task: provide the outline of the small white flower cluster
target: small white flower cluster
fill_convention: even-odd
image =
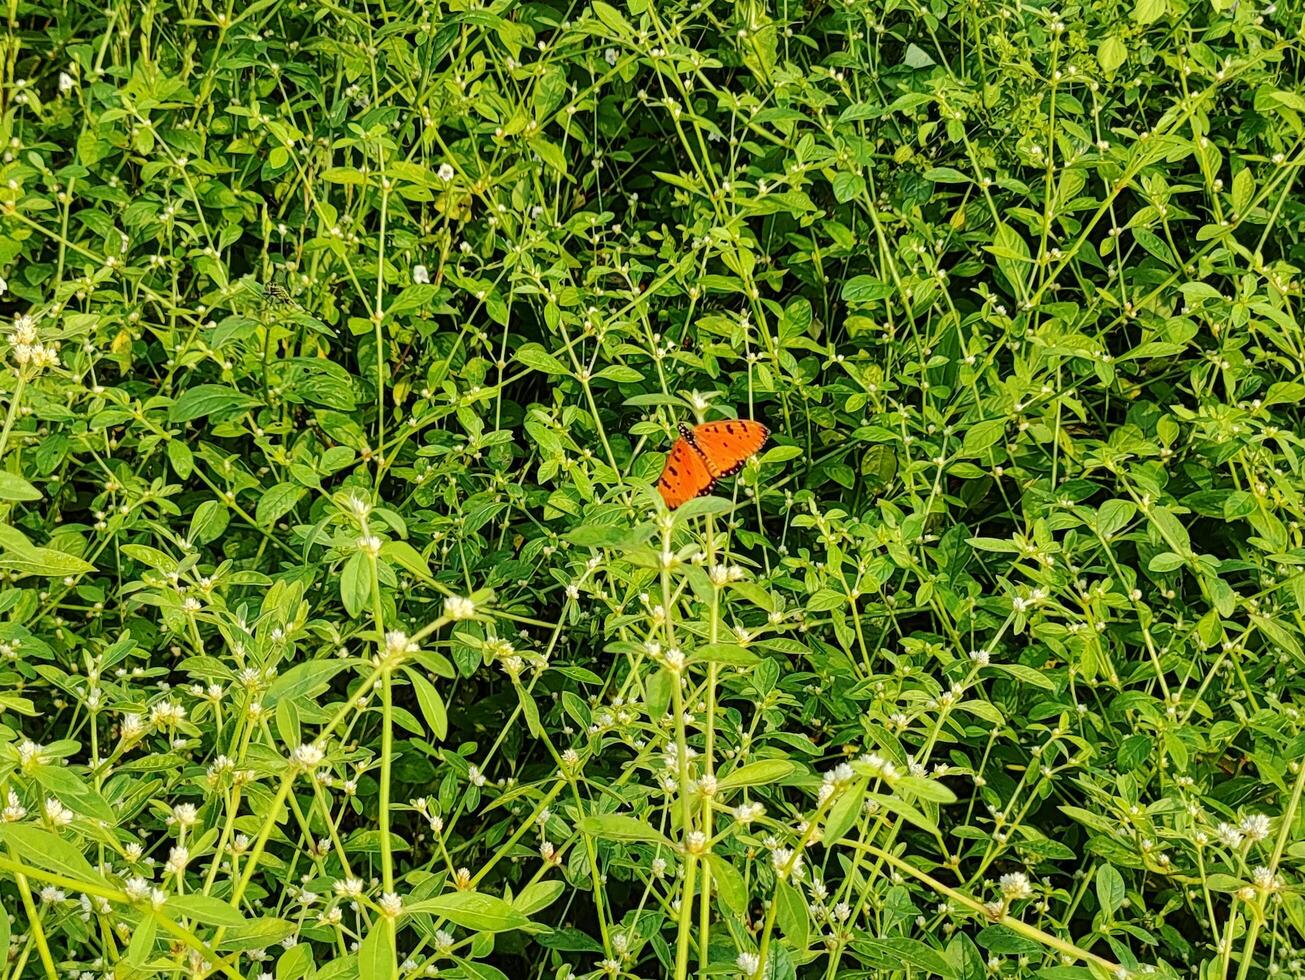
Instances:
[[[1002,875],[998,882],[1002,897],[1007,902],[1031,897],[1033,893],[1032,885],[1025,874],[1021,872],[1013,872]]]
[[[1249,814],[1242,819],[1239,826],[1241,831],[1247,839],[1253,842],[1264,840],[1269,836],[1270,828],[1270,818],[1263,814]]]
[[[855,779],[855,772],[849,763],[840,763],[833,769],[825,773],[818,794],[818,802],[822,805],[832,799],[837,792],[845,788]]]
[[[43,762],[41,756],[42,746],[30,740],[26,740],[18,746],[18,752],[20,769],[24,772],[29,772]]]
[[[44,805],[44,812],[47,823],[56,828],[70,825],[74,818],[74,813],[55,798],[47,798]]]
[[[763,804],[759,802],[751,802],[738,805],[733,811],[735,819],[741,824],[746,825],[751,823],[763,817],[765,813],[765,808]]]
[[[406,656],[418,652],[419,646],[415,641],[411,640],[405,632],[398,630],[391,630],[386,633],[384,639],[384,656],[387,661],[398,662]]]
[[[742,580],[747,575],[741,567],[734,565],[715,564],[709,571],[709,578],[712,584],[719,588],[731,582]]]
[[[129,900],[134,903],[148,900],[154,908],[161,908],[166,901],[168,895],[160,889],[152,886],[145,878],[137,876],[129,880],[124,889]]]
[[[780,880],[800,880],[804,874],[803,858],[801,853],[788,848],[776,846],[772,851],[772,865]]]
[[[198,818],[198,811],[194,804],[184,803],[174,806],[171,814],[167,817],[165,822],[170,825],[174,824],[184,830],[196,825]]]
[[[25,314],[16,318],[13,325],[13,331],[8,337],[15,363],[21,368],[30,366],[38,370],[59,366],[58,343],[47,345],[39,341],[35,317]]]
[[[22,804],[21,800],[13,789],[8,789],[7,804],[0,814],[0,820],[7,822],[17,822],[23,819],[28,813],[27,808]]]
[[[889,783],[893,782],[900,776],[900,772],[892,762],[885,759],[877,753],[862,754],[858,761],[868,772],[869,776],[880,778]]]
[[[153,705],[150,712],[150,723],[156,727],[163,728],[172,728],[180,724],[186,718],[186,708],[182,705],[169,699],[165,700]]]
[[[292,760],[297,767],[306,771],[315,769],[326,758],[323,751],[316,743],[302,743],[292,751]]]
[[[444,606],[444,613],[451,621],[458,621],[473,618],[476,612],[476,605],[474,601],[465,597],[452,596],[445,599]]]

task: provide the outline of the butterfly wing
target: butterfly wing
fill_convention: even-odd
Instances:
[[[727,420],[706,423],[696,426],[693,431],[694,441],[705,459],[708,471],[713,479],[729,476],[738,471],[746,461],[763,447],[769,435],[767,427],[753,420]]]
[[[714,481],[702,456],[683,438],[678,438],[672,447],[657,486],[668,508],[674,509],[686,502],[709,491]]]

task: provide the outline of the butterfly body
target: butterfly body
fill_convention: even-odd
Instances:
[[[679,425],[680,436],[673,445],[658,483],[658,489],[668,507],[674,509],[691,499],[709,492],[717,480],[735,474],[765,443],[769,434],[767,427],[753,420],[728,420],[701,424],[693,427],[683,423]]]

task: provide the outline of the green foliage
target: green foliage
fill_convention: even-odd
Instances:
[[[1061,980],[1155,974],[1225,980],[1299,972],[1305,925],[1300,696],[1305,576],[1299,170],[1305,162],[1298,7],[1290,2],[1139,0],[1134,4],[695,2],[110,2],[12,0],[8,13],[0,119],[0,261],[5,319],[0,495],[0,976],[411,978],[1037,976]],[[739,416],[766,421],[772,443],[712,495],[668,513],[653,487],[678,423]]]

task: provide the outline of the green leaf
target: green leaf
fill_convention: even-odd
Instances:
[[[840,840],[856,823],[863,811],[863,805],[869,782],[863,778],[857,780],[840,795],[829,809],[825,822],[823,839],[831,844]]]
[[[1127,57],[1128,52],[1125,42],[1118,35],[1110,35],[1098,46],[1097,57],[1099,63],[1104,72],[1111,74],[1123,64]]]
[[[1167,0],[1136,0],[1132,16],[1134,20],[1143,25],[1147,25],[1152,23],[1164,16],[1167,10]]]
[[[1022,683],[1031,685],[1044,690],[1054,690],[1056,685],[1054,680],[1039,670],[1024,665],[998,662],[992,662],[991,666],[1014,677]]]
[[[42,495],[36,488],[20,475],[10,472],[0,470],[0,500],[15,501],[31,501],[41,499]]]
[[[1035,942],[1016,933],[1004,925],[994,924],[983,929],[975,938],[976,943],[992,953],[1014,955],[1039,955],[1043,949]]]
[[[445,919],[457,925],[474,931],[495,933],[524,928],[531,926],[530,919],[501,898],[472,891],[450,893],[437,897],[417,901],[406,908],[408,915],[426,914]]]
[[[271,683],[262,699],[264,707],[271,707],[283,699],[315,698],[324,692],[334,676],[349,665],[344,661],[334,659],[305,662],[295,665],[280,675]]]
[[[228,903],[217,898],[199,893],[170,896],[165,907],[169,914],[174,918],[187,918],[196,922],[212,926],[241,928],[246,925],[247,921],[242,913]]]
[[[359,980],[394,980],[398,977],[397,963],[394,942],[392,938],[392,924],[384,919],[376,919],[371,925],[358,948],[358,968]]]
[[[1125,896],[1125,884],[1119,872],[1110,864],[1101,864],[1097,870],[1095,884],[1096,894],[1103,913],[1107,920],[1113,919],[1114,912],[1121,907]]]
[[[199,503],[192,516],[187,537],[190,542],[197,546],[209,543],[220,537],[229,523],[230,512],[225,504],[214,500],[209,500]]]
[[[275,973],[275,980],[300,980],[311,973],[314,967],[313,952],[311,943],[299,943],[289,948],[278,958]]]
[[[430,580],[432,577],[429,564],[419,551],[406,541],[398,540],[392,540],[386,542],[382,547],[380,554],[382,558],[394,562],[421,579]]]
[[[1180,556],[1171,552],[1161,552],[1152,557],[1148,564],[1148,570],[1161,573],[1172,571],[1182,567],[1186,564],[1185,560]]]
[[[255,513],[256,523],[265,528],[270,528],[282,517],[291,511],[305,495],[306,489],[298,484],[283,482],[275,485],[262,494],[258,502]]]
[[[370,603],[372,591],[370,562],[367,555],[360,551],[353,554],[346,561],[342,569],[340,579],[340,595],[346,610],[350,616],[356,616]]]
[[[897,797],[879,793],[867,793],[866,798],[875,802],[883,809],[899,816],[915,826],[937,837],[939,832],[936,824],[913,806]]]
[[[1022,237],[1009,225],[1004,222],[998,222],[993,244],[986,249],[995,256],[998,269],[1014,289],[1016,297],[1020,296],[1026,287],[1026,280],[1031,265],[1029,247]]]
[[[448,722],[445,704],[437,689],[421,675],[409,668],[405,671],[414,689],[422,715],[436,740],[442,742],[447,738]]]
[[[155,913],[151,912],[143,915],[141,921],[137,923],[131,934],[131,938],[126,951],[126,957],[127,962],[138,969],[144,966],[153,955],[155,950],[157,933],[157,927]]]
[[[923,801],[941,804],[948,804],[956,802],[957,798],[954,792],[940,781],[921,777],[903,776],[894,783],[895,792],[907,794]]]
[[[186,390],[171,407],[168,419],[174,423],[187,422],[213,415],[224,417],[243,412],[259,404],[256,400],[231,387],[215,384],[200,384]]]
[[[867,275],[860,275],[848,280],[843,284],[840,295],[845,302],[854,303],[870,302],[887,298],[893,294],[895,288],[890,284]]]
[[[736,644],[718,642],[704,645],[695,649],[692,654],[692,661],[734,666],[749,666],[758,662],[758,655]]]
[[[805,950],[809,942],[810,925],[806,901],[794,886],[785,881],[777,882],[775,900],[777,904],[776,922],[781,932],[789,941],[792,948],[798,950]]]
[[[990,448],[998,443],[1004,438],[1006,421],[998,418],[979,422],[970,427],[965,433],[960,455],[972,457],[979,457],[984,455]]]
[[[630,41],[634,39],[636,32],[633,26],[616,8],[602,0],[592,0],[590,5],[593,12],[604,25],[609,28],[615,39]]]
[[[569,376],[570,372],[562,362],[547,352],[539,344],[529,343],[522,346],[516,353],[516,359],[529,368],[550,375]]]
[[[706,856],[717,894],[725,907],[739,917],[747,914],[749,902],[749,893],[743,877],[728,860],[718,853],[712,852]]]
[[[784,759],[765,759],[743,765],[718,779],[718,790],[722,791],[760,786],[781,781],[790,777],[796,772],[798,767],[791,761]]]
[[[662,833],[645,820],[621,814],[586,815],[577,822],[577,829],[582,833],[600,839],[631,841],[641,841],[669,845],[670,843]]]
[[[941,976],[949,979],[956,978],[958,974],[953,966],[941,952],[918,940],[905,937],[892,937],[885,939],[871,939],[854,942],[853,946],[858,951],[869,955],[879,969],[895,973],[904,967],[917,969],[927,975]]]
[[[103,878],[92,867],[77,847],[47,830],[28,824],[0,824],[0,840],[12,848],[15,855],[23,862],[84,882],[103,884]]]
[[[278,918],[267,917],[255,920],[247,920],[243,926],[225,931],[220,942],[214,941],[215,948],[229,950],[265,949],[278,943],[294,934],[296,930],[294,923]]]
[[[554,879],[534,882],[527,885],[512,901],[513,908],[527,916],[534,914],[550,906],[568,890],[564,881]]]

